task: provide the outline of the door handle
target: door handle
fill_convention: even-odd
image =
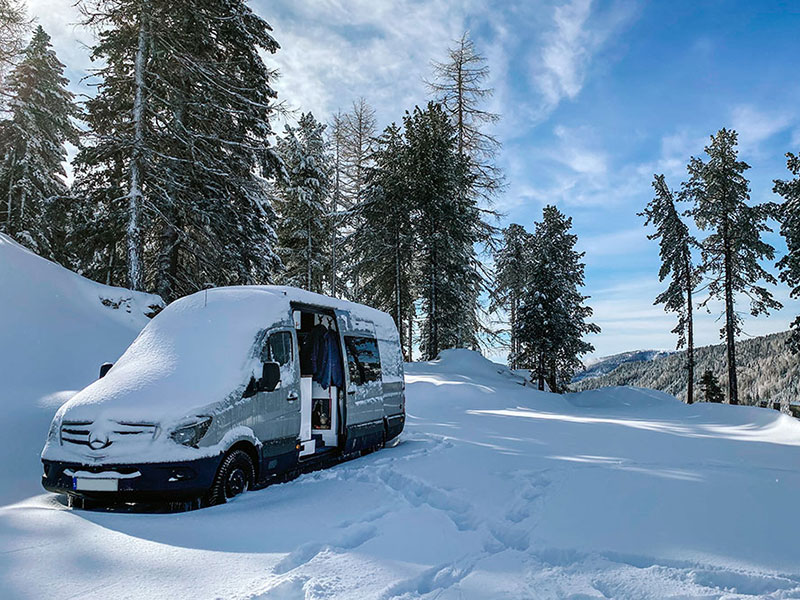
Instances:
[[[295,392],[290,392],[287,397],[287,400],[288,402],[292,402],[298,399],[298,394]]]

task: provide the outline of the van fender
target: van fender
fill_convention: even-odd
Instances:
[[[237,426],[228,431],[216,445],[218,447],[221,454],[226,452],[233,446],[238,443],[243,441],[251,444],[255,447],[257,451],[260,450],[261,442],[256,436],[251,428],[244,426]]]

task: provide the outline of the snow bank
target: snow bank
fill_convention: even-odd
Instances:
[[[54,412],[60,404],[97,377],[100,364],[107,361],[115,361],[149,320],[145,314],[151,311],[150,306],[163,304],[159,297],[95,283],[34,254],[0,233],[0,404],[4,417],[0,423],[0,453],[4,458],[0,463],[0,501],[11,501],[39,491],[40,451]]]

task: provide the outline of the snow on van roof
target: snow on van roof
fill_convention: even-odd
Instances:
[[[374,322],[378,337],[389,335],[391,340],[397,335],[390,315],[368,307],[289,287],[273,286],[238,286],[201,291],[173,302],[148,324],[105,377],[96,381],[76,395],[61,408],[61,415],[70,420],[94,420],[101,419],[165,423],[194,414],[202,414],[203,408],[227,398],[238,399],[251,376],[259,376],[261,366],[255,344],[260,332],[277,325],[292,326],[288,303],[298,302],[346,310],[358,318]]]

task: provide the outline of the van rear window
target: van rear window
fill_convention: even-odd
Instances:
[[[360,385],[381,379],[381,367],[379,351],[376,339],[368,337],[345,336],[345,342],[350,380],[355,385]]]

